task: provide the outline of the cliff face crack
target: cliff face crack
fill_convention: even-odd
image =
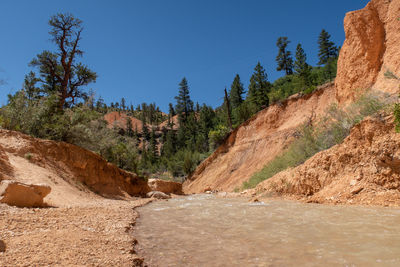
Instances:
[[[367,52],[367,61],[368,59],[370,65],[369,67],[375,71],[375,76],[373,79],[373,84],[376,83],[378,76],[379,71],[382,69],[383,62],[383,58],[386,50],[386,33],[385,26],[383,22],[379,16],[378,10],[375,7],[371,9],[371,13],[374,20],[374,25],[376,25],[376,31],[374,36],[375,38],[369,40],[369,46],[372,46],[375,42],[378,46],[378,50],[377,48],[376,54],[370,55]]]

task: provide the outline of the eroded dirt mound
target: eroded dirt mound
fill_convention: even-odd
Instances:
[[[392,115],[381,115],[376,118],[368,118],[353,128],[350,134],[343,143],[335,146],[328,150],[320,152],[308,160],[304,164],[292,169],[284,171],[263,182],[256,187],[256,191],[265,195],[270,193],[303,199],[310,202],[328,203],[368,204],[385,205],[400,205],[400,134],[396,133],[394,129],[393,119]]]
[[[388,70],[394,73],[395,75],[400,76],[400,55],[398,45],[400,42],[400,0],[373,0],[363,9],[347,13],[344,23],[346,38],[340,52],[338,63],[338,71],[336,80],[337,94],[337,98],[339,102],[347,102],[353,100],[355,92],[360,89],[373,88],[384,92],[395,93],[398,91],[398,83],[394,80],[387,79],[384,75]]]
[[[46,201],[51,205],[69,205],[87,198],[96,198],[96,194],[107,197],[116,198],[123,198],[135,195],[144,195],[150,190],[145,180],[132,173],[126,172],[107,162],[97,154],[76,146],[62,142],[57,142],[37,139],[14,131],[0,130],[0,180],[8,179],[18,181],[23,183],[46,184],[52,188],[52,192],[46,197]]]
[[[252,174],[262,169],[264,165],[270,161],[282,151],[291,141],[296,128],[307,120],[313,119],[317,119],[319,115],[324,114],[324,110],[335,101],[335,89],[333,84],[328,84],[311,94],[303,96],[299,95],[293,96],[282,103],[273,105],[266,109],[261,111],[236,129],[218,149],[198,167],[192,175],[184,184],[183,188],[185,193],[198,193],[210,190],[232,191],[250,178]]]
[[[135,132],[136,130],[140,132],[142,131],[143,124],[142,121],[134,117],[130,116],[129,116],[123,112],[114,111],[114,112],[107,113],[104,117],[108,124],[108,127],[112,128],[113,127],[118,127],[122,129],[127,129],[127,120],[131,121],[132,128]],[[147,125],[146,125],[150,130],[152,126]]]

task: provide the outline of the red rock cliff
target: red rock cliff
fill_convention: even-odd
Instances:
[[[355,92],[360,89],[372,88],[378,90],[390,93],[397,93],[399,88],[397,81],[388,79],[384,77],[384,73],[389,70],[400,77],[400,51],[399,47],[400,41],[400,0],[372,0],[365,8],[357,11],[349,12],[344,19],[344,25],[346,38],[341,50],[338,63],[338,71],[336,81],[336,94],[337,100],[341,103],[350,102],[354,97]]]

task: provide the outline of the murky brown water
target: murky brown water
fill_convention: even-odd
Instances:
[[[139,209],[141,216],[137,223],[135,235],[139,242],[139,255],[144,256],[149,266],[400,266],[400,209],[355,207],[329,206],[281,201],[269,201],[265,203],[249,203],[239,199],[218,199],[208,195],[198,195],[188,197],[153,203]]]

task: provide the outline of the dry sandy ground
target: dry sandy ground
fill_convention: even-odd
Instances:
[[[134,252],[135,241],[131,229],[138,215],[134,208],[150,201],[149,199],[131,198],[130,195],[143,194],[148,191],[147,182],[134,174],[126,172],[109,163],[94,153],[67,143],[36,139],[20,133],[0,129],[0,180],[11,180],[31,184],[45,184],[51,186],[51,193],[43,200],[49,205],[54,207],[37,209],[18,208],[0,204],[0,239],[6,243],[6,252],[2,252],[0,241],[0,267],[7,266],[131,266],[140,265],[141,261]],[[100,195],[110,197],[105,198]]]
[[[0,252],[0,266],[141,266],[141,259],[134,253],[134,246],[136,242],[131,232],[138,214],[133,208],[149,203],[150,199],[139,199],[131,201],[105,200],[90,201],[89,203],[69,207],[32,209],[11,207],[0,203],[0,239],[6,243],[6,252]]]

